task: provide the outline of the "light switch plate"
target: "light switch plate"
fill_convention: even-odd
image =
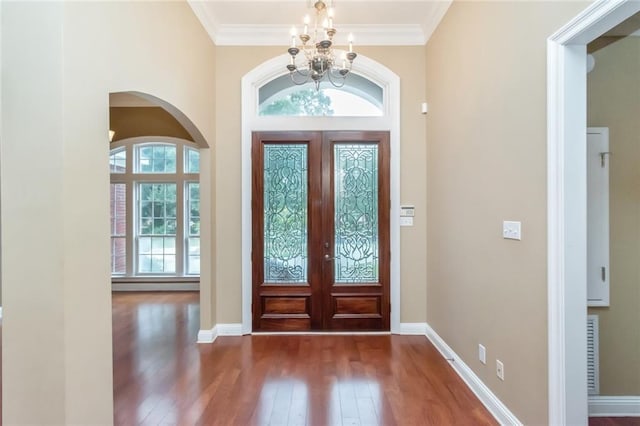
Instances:
[[[415,210],[414,206],[408,205],[403,205],[401,206],[400,215],[402,217],[414,217],[415,215]]]
[[[400,217],[400,226],[413,226],[413,217],[406,217],[402,216],[404,217]]]
[[[503,221],[503,238],[506,239],[521,240],[521,222],[517,221]]]

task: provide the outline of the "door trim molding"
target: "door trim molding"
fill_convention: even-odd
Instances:
[[[379,117],[261,117],[257,115],[257,99],[258,89],[265,83],[286,73],[284,64],[288,63],[288,55],[284,54],[273,58],[257,66],[242,78],[242,137],[241,146],[242,170],[242,334],[249,334],[252,330],[251,305],[252,301],[251,250],[252,239],[251,230],[251,140],[253,131],[335,130],[375,130],[388,131],[390,135],[390,194],[391,198],[390,235],[391,258],[390,269],[391,333],[400,333],[400,225],[399,221],[400,211],[400,77],[387,67],[365,56],[359,55],[358,61],[354,62],[353,71],[375,82],[383,88],[384,96],[384,115]]]
[[[547,119],[548,139],[547,143],[548,277],[548,424],[586,424],[588,411],[586,347],[586,188],[586,44],[640,10],[640,2],[632,0],[599,0],[589,6],[549,38],[547,44]]]

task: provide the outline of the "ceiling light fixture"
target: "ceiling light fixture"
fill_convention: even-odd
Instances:
[[[311,81],[315,83],[316,89],[319,89],[320,82],[325,78],[335,87],[342,87],[348,74],[351,70],[353,61],[357,56],[353,49],[353,34],[348,37],[349,51],[342,56],[341,64],[336,58],[333,48],[333,39],[337,31],[333,25],[334,15],[333,0],[330,0],[329,8],[323,0],[317,0],[314,5],[316,16],[312,34],[309,33],[310,19],[308,15],[304,17],[304,29],[299,38],[302,43],[301,48],[297,48],[297,31],[294,25],[291,30],[291,45],[288,50],[290,57],[290,63],[286,66],[295,85],[302,85]],[[302,49],[304,56],[304,64],[300,69],[296,64],[296,58]]]

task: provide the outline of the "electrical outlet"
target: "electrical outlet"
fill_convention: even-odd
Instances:
[[[496,360],[496,373],[497,377],[504,381],[504,367],[503,363],[499,360]]]
[[[478,352],[479,360],[482,364],[486,364],[486,351],[485,347],[481,344],[479,344],[478,347]]]

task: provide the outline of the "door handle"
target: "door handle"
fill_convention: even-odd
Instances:
[[[331,261],[335,259],[335,258],[330,256],[329,254],[325,254],[324,256],[324,260],[327,261]]]

